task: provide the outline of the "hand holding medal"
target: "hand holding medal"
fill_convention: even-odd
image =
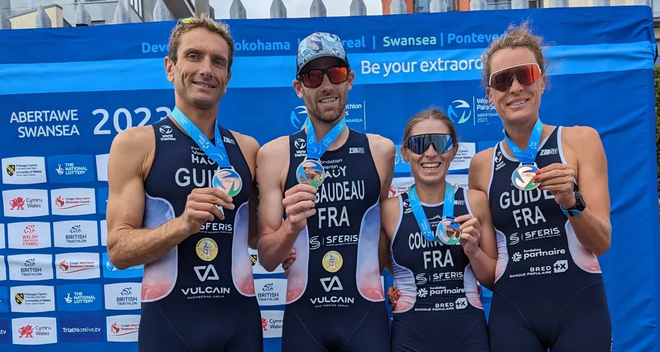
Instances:
[[[320,142],[317,142],[313,124],[311,122],[307,123],[307,138],[306,142],[307,154],[306,158],[298,165],[296,172],[296,178],[300,184],[307,184],[317,188],[323,183],[325,176],[324,168],[320,161],[321,157],[334,141],[342,132],[346,125],[345,119],[343,117],[323,138]]]
[[[469,256],[473,255],[479,251],[479,245],[481,237],[481,232],[482,228],[478,219],[474,217],[469,214],[465,214],[458,217],[454,220],[458,223],[461,223],[460,228],[462,232],[460,236],[460,242],[463,247],[465,253]]]
[[[215,145],[213,145],[205,135],[175,106],[171,114],[172,117],[191,138],[219,167],[214,176],[212,182],[212,187],[231,197],[238,195],[242,189],[243,183],[241,178],[230,163],[217,123],[214,132]],[[216,203],[215,206],[224,214],[223,207]]]
[[[553,163],[537,171],[535,175],[535,182],[543,183],[539,189],[552,193],[557,204],[558,204],[566,209],[573,207],[576,201],[574,193],[576,174],[572,167],[569,165],[561,163]]]
[[[536,156],[540,143],[543,125],[539,117],[535,124],[529,139],[527,147],[524,151],[510,140],[505,130],[503,130],[504,136],[509,147],[516,158],[521,164],[516,168],[512,174],[511,179],[512,185],[521,190],[532,190],[537,188],[541,183],[535,177],[538,170],[539,170],[535,162]]]

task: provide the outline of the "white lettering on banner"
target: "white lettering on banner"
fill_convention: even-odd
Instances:
[[[133,125],[133,116],[130,110],[126,108],[119,108],[112,112],[112,127],[114,127],[115,134],[129,129],[136,126],[142,126],[147,125],[150,121],[152,114],[151,110],[145,107],[139,107],[133,110],[133,114],[136,114],[137,120],[140,119],[137,125]],[[105,128],[110,119],[110,111],[100,108],[92,111],[92,115],[96,116],[100,116],[101,120],[96,125],[93,131],[93,135],[108,135],[113,134],[111,130]],[[161,114],[156,122],[165,118],[171,114],[171,109],[167,107],[159,107],[154,110]]]
[[[37,124],[34,126],[18,126],[18,132],[19,138],[44,137],[54,137],[80,135],[76,124],[56,124],[42,125],[45,123],[50,123],[78,121],[78,109],[70,109],[68,110],[45,110],[12,112],[10,118],[10,123],[23,124]]]
[[[381,74],[385,77],[396,74],[409,74],[419,71],[424,73],[431,72],[462,71],[483,70],[483,64],[480,58],[473,58],[457,60],[447,60],[442,58],[438,58],[430,61],[407,61],[385,62],[373,62],[366,60],[362,60],[360,64],[361,70],[361,74],[365,75],[372,74],[378,75]]]

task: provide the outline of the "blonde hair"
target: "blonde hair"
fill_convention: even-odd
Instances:
[[[526,21],[519,26],[510,25],[507,30],[507,34],[492,42],[487,51],[483,54],[482,59],[483,66],[482,75],[484,86],[488,85],[491,72],[490,60],[495,53],[502,49],[523,47],[529,49],[534,55],[537,63],[541,70],[541,74],[545,76],[546,70],[547,58],[544,57],[542,48],[543,38],[537,35],[533,35],[528,27],[528,22]]]
[[[199,17],[192,17],[179,20],[176,25],[172,30],[169,41],[169,49],[168,56],[175,64],[178,59],[177,53],[180,45],[181,36],[193,29],[198,28],[202,28],[217,34],[221,36],[227,43],[229,48],[228,63],[228,71],[231,71],[235,49],[234,46],[234,41],[229,31],[229,27],[226,23],[218,22],[204,14]]]

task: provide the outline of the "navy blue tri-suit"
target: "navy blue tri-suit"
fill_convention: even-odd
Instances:
[[[374,162],[366,135],[351,129],[346,143],[338,149],[325,152],[320,159],[325,171],[325,180],[317,191],[316,214],[307,219],[307,226],[299,235],[294,245],[297,257],[289,268],[286,303],[283,326],[282,352],[386,352],[390,350],[389,326],[378,257],[378,246],[380,234],[380,179]],[[306,156],[306,134],[304,130],[289,136],[290,160],[285,190],[297,185],[295,170]]]
[[[540,190],[520,191],[511,184],[511,175],[521,163],[505,151],[500,142],[494,149],[491,180],[488,192],[497,239],[499,256],[489,321],[491,352],[546,352],[549,347],[552,352],[606,352],[612,349],[612,327],[600,265],[596,256],[580,244],[568,218],[562,211],[550,192]],[[554,163],[566,163],[562,149],[561,138],[562,127],[558,127],[542,142],[537,153],[536,162],[539,169]]]
[[[231,131],[221,128],[220,132],[230,161],[242,179],[243,187],[239,194],[233,197],[234,210],[224,209],[225,219],[205,223],[199,232],[190,236],[157,261],[145,265],[142,289],[142,306],[138,346],[138,352],[263,352],[263,337],[261,315],[255,294],[251,263],[248,252],[248,201],[250,193],[251,172]],[[156,139],[155,157],[145,184],[145,197],[144,228],[153,228],[182,214],[188,196],[195,187],[212,187],[212,178],[218,166],[201,149],[168,118],[153,125]]]
[[[395,285],[400,295],[393,315],[392,328],[392,352],[489,352],[487,323],[480,299],[480,290],[468,258],[460,244],[447,245],[440,242],[431,242],[423,236],[413,212],[406,192],[399,195],[400,213],[398,225],[391,242],[392,266]],[[421,204],[431,228],[434,232],[442,219],[444,205],[444,201],[438,204]],[[454,214],[461,215],[471,213],[465,188],[455,189]]]

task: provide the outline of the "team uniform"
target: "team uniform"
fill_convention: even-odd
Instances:
[[[562,211],[550,192],[538,190],[520,191],[511,184],[511,175],[520,163],[506,152],[500,142],[494,149],[491,181],[488,190],[499,253],[489,324],[491,348],[493,352],[545,352],[549,348],[554,352],[598,352],[611,351],[612,339],[612,327],[600,265],[596,256],[580,244],[568,218]],[[540,145],[535,161],[539,169],[554,163],[566,163],[562,150],[561,139],[562,127],[557,127]]]
[[[350,129],[346,143],[335,151],[325,151],[321,158],[325,171],[325,181],[317,190],[316,214],[307,219],[307,226],[299,235],[294,245],[297,257],[289,269],[283,327],[282,351],[291,352],[385,352],[390,350],[389,324],[379,266],[378,247],[380,232],[380,179],[372,158],[368,140],[365,134]],[[296,169],[306,156],[306,132],[303,130],[289,137],[290,161],[285,190],[297,185]]]
[[[447,245],[440,242],[431,242],[423,236],[412,209],[407,192],[397,196],[400,204],[399,221],[391,243],[392,266],[395,285],[400,294],[393,316],[392,327],[392,352],[489,352],[487,323],[480,298],[480,288],[470,265],[468,258],[459,242],[453,245]],[[432,230],[435,231],[442,218],[444,202],[437,204],[421,204]],[[465,189],[459,188],[455,189],[454,214],[459,215],[471,213]]]
[[[219,129],[231,163],[242,179],[243,187],[239,194],[233,197],[234,210],[223,209],[225,219],[205,223],[199,232],[190,236],[160,259],[145,266],[142,287],[142,304],[138,348],[140,352],[186,351],[195,352],[263,352],[263,336],[260,311],[255,294],[251,263],[248,252],[248,203],[251,180],[250,170],[232,133],[224,128]],[[156,139],[155,154],[151,170],[145,183],[146,199],[143,228],[153,228],[182,214],[185,207],[187,197],[193,189],[201,187],[212,187],[212,179],[218,166],[191,138],[178,129],[171,119],[165,119],[153,125]]]

